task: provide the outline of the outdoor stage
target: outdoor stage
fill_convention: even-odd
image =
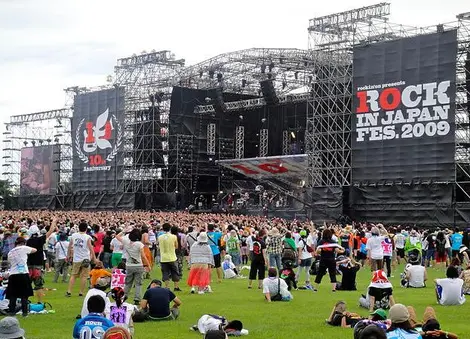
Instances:
[[[3,176],[14,184],[16,196],[7,208],[43,209],[182,209],[194,205],[197,210],[212,210],[213,206],[231,211],[293,217],[308,217],[319,222],[348,219],[398,224],[467,225],[470,218],[470,13],[458,15],[456,22],[424,28],[408,27],[389,23],[390,4],[375,5],[309,20],[309,49],[249,49],[222,54],[189,67],[169,51],[152,52],[117,60],[113,83],[94,89],[75,87],[66,89],[68,100],[65,108],[11,117],[6,125]]]

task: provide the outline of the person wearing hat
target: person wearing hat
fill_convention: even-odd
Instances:
[[[422,339],[421,334],[413,328],[410,322],[410,315],[408,310],[406,306],[402,304],[394,304],[390,309],[389,313],[389,317],[391,321],[391,325],[387,332],[387,339]]]
[[[215,265],[213,253],[208,242],[209,240],[206,232],[201,232],[197,237],[197,241],[192,246],[190,250],[189,263],[190,261],[190,270],[187,283],[191,288],[191,292],[192,294],[196,292],[196,287],[198,290],[198,294],[204,294],[205,291],[210,292],[212,291],[210,287],[211,277],[211,268]]]
[[[16,318],[12,317],[6,317],[0,320],[0,338],[5,339],[23,339],[24,337],[25,331],[20,326],[19,322]]]
[[[140,303],[140,311],[135,313],[134,320],[136,322],[140,322],[146,320],[176,320],[179,316],[179,308],[182,304],[180,299],[170,290],[166,288],[162,288],[162,281],[155,279],[151,281],[151,282]],[[170,309],[170,303],[174,303]]]
[[[354,327],[354,339],[369,338],[368,333],[370,329],[370,325],[380,330],[375,333],[380,335],[381,333],[382,337],[378,336],[375,338],[386,338],[385,331],[390,327],[391,323],[387,318],[387,312],[382,309],[378,309],[370,314],[370,318],[359,321]]]
[[[6,291],[6,297],[9,301],[9,314],[16,314],[16,303],[17,299],[21,299],[21,308],[23,316],[27,316],[28,312],[28,297],[33,296],[33,292],[30,279],[27,261],[28,261],[28,256],[37,252],[37,249],[27,246],[24,238],[18,237],[15,242],[15,247],[8,254],[8,260],[10,265],[10,269],[8,281],[8,285]]]
[[[297,245],[298,255],[298,263],[299,267],[296,276],[296,281],[299,281],[302,271],[305,270],[306,277],[305,278],[305,288],[310,290],[314,290],[310,282],[310,275],[309,270],[312,265],[313,259],[312,253],[315,251],[315,247],[313,239],[310,235],[307,234],[307,230],[304,229],[299,232],[300,238]]]
[[[279,231],[277,227],[273,227],[269,233],[266,242],[266,248],[269,260],[270,267],[276,267],[279,271],[283,268],[281,262],[283,246],[282,247],[283,238]]]
[[[116,326],[109,328],[104,334],[102,339],[132,339],[132,334],[126,329],[122,327]]]
[[[48,231],[47,232],[44,228],[42,234],[40,230],[37,225],[32,225],[29,229],[30,238],[27,240],[26,245],[30,247],[35,248],[37,251],[28,257],[28,266],[31,279],[34,285],[34,290],[36,291],[36,295],[38,303],[42,303],[44,295],[43,289],[44,285],[43,269],[45,261],[44,258],[44,252],[43,250],[47,240],[52,234],[58,230],[57,225],[57,220],[53,219]]]

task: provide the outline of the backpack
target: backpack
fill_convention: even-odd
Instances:
[[[253,243],[253,254],[256,255],[260,255],[262,252],[262,247],[260,243],[260,242],[255,240]]]
[[[445,239],[443,240],[436,239],[436,248],[439,254],[440,253],[444,253],[446,252],[445,249],[446,240]]]

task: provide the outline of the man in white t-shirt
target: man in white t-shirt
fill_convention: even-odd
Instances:
[[[464,304],[466,300],[463,291],[463,280],[457,277],[459,276],[457,268],[453,266],[449,266],[446,273],[447,278],[434,280],[436,287],[437,300],[440,305],[459,305]]]
[[[82,306],[81,314],[81,318],[83,318],[89,314],[88,307],[87,308],[88,301],[91,296],[98,295],[102,297],[105,301],[105,308],[104,315],[109,318],[110,311],[110,307],[111,303],[105,291],[109,285],[109,280],[103,278],[99,278],[94,286],[87,293],[84,299]]]
[[[427,272],[425,267],[418,263],[413,265],[408,264],[405,270],[405,276],[401,283],[403,287],[422,288],[426,287],[425,281],[427,280]]]
[[[368,239],[366,245],[367,255],[371,266],[371,270],[374,272],[378,270],[382,270],[383,266],[383,259],[384,255],[383,251],[382,242],[384,239],[384,237],[379,235],[380,233],[378,227],[372,227],[371,232],[372,236]]]
[[[310,247],[313,253],[315,251],[312,237],[309,235],[307,236],[307,230],[302,230],[299,232],[300,238],[297,244],[298,248],[298,260],[299,268],[296,274],[296,281],[300,281],[299,280],[302,270],[305,270],[306,274],[305,283],[305,288],[313,290],[313,288],[310,283],[310,275],[309,271],[312,264],[313,259],[311,252],[307,252]]]
[[[283,301],[288,301],[293,299],[292,294],[288,290],[287,284],[284,279],[282,279],[277,276],[277,271],[274,267],[268,269],[268,277],[263,280],[263,293],[267,301],[271,302],[276,295],[281,295]]]
[[[72,272],[66,296],[71,297],[71,291],[77,278],[80,278],[80,289],[79,296],[83,296],[85,289],[88,276],[89,277],[91,261],[96,261],[95,253],[93,249],[91,237],[86,234],[88,226],[86,222],[79,223],[79,232],[72,235],[71,238],[68,253],[68,258],[72,258]]]

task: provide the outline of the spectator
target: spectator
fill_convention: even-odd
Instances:
[[[9,313],[13,315],[16,314],[16,303],[17,299],[21,299],[21,308],[23,316],[27,316],[28,312],[28,297],[33,296],[33,292],[30,278],[28,272],[27,260],[29,255],[37,252],[37,249],[27,246],[24,237],[17,237],[15,243],[15,247],[8,253],[8,259],[10,266],[10,272],[8,280],[8,285],[6,291],[6,297],[9,301]]]
[[[460,233],[458,228],[455,228],[453,234],[449,237],[451,244],[452,253],[452,257],[458,257],[460,248],[461,244],[462,246],[463,239],[463,235],[461,234]]]
[[[81,222],[79,225],[79,232],[72,235],[71,240],[71,246],[69,246],[67,258],[72,258],[72,272],[66,296],[71,297],[71,291],[77,278],[80,278],[80,289],[79,296],[83,296],[90,270],[90,260],[95,261],[96,259],[93,248],[91,238],[86,232],[88,227],[87,222]]]
[[[88,308],[88,300],[92,297],[97,295],[103,298],[105,302],[105,307],[103,312],[105,316],[109,316],[110,308],[111,303],[106,293],[105,292],[109,286],[109,280],[102,278],[96,281],[96,284],[92,285],[93,286],[87,293],[84,299],[80,316],[82,318],[86,317],[89,313]]]
[[[445,234],[441,231],[437,233],[436,240],[436,267],[441,267],[442,269],[447,261],[447,240]]]
[[[56,261],[54,266],[55,270],[55,275],[53,280],[54,284],[58,282],[59,275],[62,274],[62,282],[66,283],[68,278],[68,274],[69,258],[67,257],[68,253],[69,243],[68,239],[67,234],[63,232],[59,232],[58,242],[55,245],[55,259]]]
[[[350,291],[357,290],[356,285],[356,276],[361,267],[362,266],[351,258],[345,258],[344,261],[339,263],[338,269],[342,275],[342,279],[341,283],[338,283],[336,287],[337,290]]]
[[[315,281],[316,287],[313,291],[317,291],[319,285],[321,281],[327,270],[328,270],[332,287],[332,291],[335,292],[336,290],[336,263],[335,258],[336,254],[344,252],[344,251],[332,238],[333,234],[330,229],[325,229],[322,234],[322,238],[319,243],[319,246],[317,247],[316,254],[320,256],[320,262],[319,269],[317,273]]]
[[[164,233],[158,236],[158,241],[160,252],[160,260],[162,275],[163,282],[165,283],[166,288],[169,288],[169,282],[171,277],[174,284],[174,291],[182,291],[179,287],[180,275],[178,269],[176,251],[178,247],[178,241],[177,237],[170,232],[171,228],[170,224],[166,223],[162,227]]]
[[[423,321],[423,325],[421,329],[421,334],[424,339],[458,339],[458,336],[452,333],[445,331],[441,330],[440,325],[437,319],[434,309],[431,307],[427,307],[424,314]]]
[[[109,319],[117,326],[122,327],[129,331],[134,336],[134,326],[132,318],[135,312],[135,306],[125,302],[126,296],[124,290],[120,287],[116,287],[111,290],[111,295],[114,301],[110,305]]]
[[[105,271],[104,266],[101,261],[97,261],[93,269],[91,269],[90,274],[90,282],[91,286],[94,286],[99,278],[104,278],[108,277],[110,281],[111,279],[112,274],[106,270]]]
[[[298,260],[299,268],[296,275],[296,281],[299,281],[302,270],[305,270],[306,277],[305,280],[305,286],[307,289],[314,290],[310,283],[310,276],[309,271],[313,261],[312,252],[314,252],[314,248],[315,246],[312,237],[308,235],[306,230],[302,230],[299,232],[300,238],[298,244]]]
[[[271,229],[271,230],[266,240],[267,253],[269,258],[269,267],[276,267],[280,271],[282,267],[281,263],[282,251],[282,237],[278,229],[275,227]]]
[[[113,239],[113,231],[109,230],[108,229],[102,243],[103,244],[102,255],[102,261],[106,269],[112,268],[111,263],[112,252],[113,252],[111,248],[111,243]]]
[[[463,292],[463,280],[459,278],[458,271],[454,266],[449,266],[446,272],[446,278],[442,279],[436,279],[434,280],[436,287],[436,292],[438,303],[441,305],[461,305],[466,302]]]
[[[401,283],[402,287],[411,288],[422,288],[426,287],[427,276],[427,272],[424,266],[420,265],[420,261],[417,261],[412,264],[407,264]]]
[[[371,282],[368,287],[367,295],[361,297],[359,301],[360,305],[365,308],[368,308],[370,312],[380,308],[383,309],[388,309],[394,305],[393,290],[392,285],[382,270],[374,271]]]
[[[387,339],[387,335],[383,329],[374,324],[370,324],[361,331],[357,338],[355,336],[355,339]]]
[[[22,339],[26,337],[24,337],[25,331],[20,326],[19,322],[16,318],[12,317],[6,317],[0,320],[0,338],[7,339]]]
[[[102,247],[103,240],[105,236],[105,233],[101,231],[101,230],[100,226],[95,224],[94,226],[93,224],[93,238],[92,236],[93,242],[93,247],[95,256],[97,259],[101,259]]]
[[[141,291],[143,276],[144,272],[149,272],[149,264],[145,255],[144,246],[141,241],[141,232],[137,229],[132,229],[126,237],[123,232],[122,232],[115,237],[123,244],[123,252],[125,252],[126,258],[126,270],[125,287],[124,289],[127,296],[135,283],[134,304],[139,305],[141,298]]]
[[[134,321],[153,320],[176,320],[179,316],[179,308],[181,305],[180,299],[176,297],[174,293],[168,289],[161,287],[162,283],[160,280],[154,279],[145,293],[140,305],[141,309],[134,317]],[[170,303],[174,303],[170,309]]]
[[[243,329],[243,325],[241,321],[237,320],[228,321],[225,317],[217,315],[212,315],[204,314],[198,321],[197,325],[193,325],[189,330],[196,331],[202,334],[206,334],[212,331],[222,330],[226,334],[235,336],[246,335],[249,333],[247,329]]]
[[[387,331],[387,339],[422,339],[420,333],[414,330],[410,322],[410,315],[408,310],[405,305],[399,304],[394,304],[390,309],[389,313],[389,317],[391,321],[391,327]]]
[[[226,254],[227,252],[229,256],[230,254],[231,259],[237,270],[239,270],[241,264],[240,243],[237,233],[233,228],[230,232],[226,242]],[[280,257],[279,260],[280,262]]]
[[[227,334],[225,331],[221,330],[210,330],[204,335],[204,339],[223,339],[228,338]]]
[[[358,322],[362,320],[362,319],[358,314],[354,313],[348,312],[346,308],[346,303],[343,301],[338,301],[335,305],[329,317],[326,322],[332,326],[336,326],[344,328],[349,328],[354,327]]]
[[[263,287],[263,294],[265,295],[265,299],[269,302],[274,301],[288,301],[293,299],[292,294],[288,290],[288,286],[285,281],[277,276],[277,268],[271,267],[268,271],[268,277],[264,279],[262,283]]]
[[[110,328],[103,334],[103,339],[132,339],[132,336],[130,332],[126,329],[122,327],[116,326]]]
[[[221,265],[221,261],[220,242],[222,237],[222,233],[218,231],[215,231],[215,225],[213,224],[209,224],[207,228],[208,230],[207,234],[209,242],[214,258],[215,267],[217,275],[217,278],[219,283],[222,281],[223,273]]]
[[[463,280],[464,281],[463,288],[463,293],[466,294],[470,294],[470,265],[468,265],[465,270],[462,271],[459,278]]]
[[[372,227],[371,232],[371,236],[368,240],[366,246],[368,259],[371,266],[372,271],[382,270],[383,266],[383,262],[384,254],[382,244],[384,237],[379,235],[380,232],[378,227]]]
[[[121,242],[116,239],[116,237],[114,237],[111,242],[110,245],[110,249],[112,250],[111,261],[111,265],[114,269],[115,268],[121,263],[123,254],[123,246]],[[118,233],[122,232],[120,231],[122,230],[117,230]]]
[[[49,230],[46,234],[41,234],[38,226],[34,225],[30,227],[29,232],[30,238],[26,241],[26,245],[30,247],[35,248],[37,251],[28,256],[28,267],[30,276],[32,281],[34,285],[34,289],[36,292],[36,296],[39,303],[42,303],[44,294],[43,290],[44,284],[43,270],[44,264],[44,253],[43,249],[47,239],[50,237],[53,232],[57,230],[57,221],[54,219],[51,224]]]
[[[112,322],[104,316],[105,306],[106,305],[105,301],[102,297],[98,295],[94,295],[88,299],[87,304],[88,315],[83,318],[78,320],[75,324],[73,331],[73,339],[101,339],[104,332],[115,325]]]
[[[253,241],[252,260],[249,275],[249,283],[248,288],[251,289],[253,281],[258,277],[258,288],[261,289],[262,287],[262,282],[265,277],[265,272],[268,262],[266,251],[266,246],[263,240],[264,233],[263,229]]]
[[[187,283],[191,288],[191,293],[195,293],[197,286],[199,294],[203,294],[206,292],[212,292],[210,287],[211,275],[211,268],[214,264],[214,257],[208,242],[207,232],[201,232],[197,238],[197,242],[192,245],[190,252],[190,270]]]
[[[437,237],[436,233],[431,233],[427,236],[426,240],[428,245],[427,248],[425,262],[425,267],[435,266],[436,250],[436,243]]]
[[[185,246],[184,242],[185,240],[184,235],[180,233],[178,227],[174,226],[172,226],[170,230],[171,234],[175,235],[177,239],[177,249],[176,247],[175,252],[177,259],[176,263],[178,270],[179,280],[181,280],[183,275],[183,263],[185,254],[184,252]]]

